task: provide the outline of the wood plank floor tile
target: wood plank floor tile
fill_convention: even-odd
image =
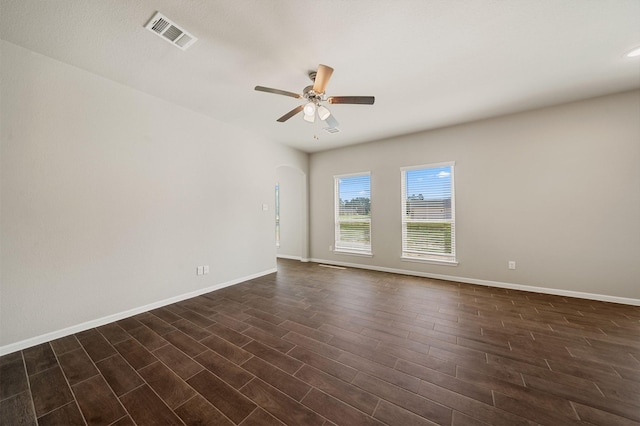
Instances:
[[[36,417],[34,411],[32,399],[28,391],[26,391],[1,400],[0,401],[0,424],[8,426],[27,426],[36,425]]]
[[[302,362],[296,359],[282,353],[276,350],[266,346],[256,341],[253,341],[242,348],[260,358],[291,374],[295,373],[302,365]]]
[[[383,423],[339,400],[316,389],[312,389],[310,393],[302,400],[302,403],[324,417],[338,424],[351,425],[360,425],[383,426]]]
[[[264,331],[277,337],[282,337],[290,331],[286,329],[267,321],[255,317],[251,317],[243,322],[248,324]]]
[[[0,401],[28,390],[27,374],[24,365],[22,354],[21,352],[16,352],[16,353],[6,356],[0,364]]]
[[[546,410],[550,410],[570,418],[575,418],[575,414],[570,402],[564,398],[534,389],[525,387],[525,384],[515,384],[487,375],[478,372],[472,369],[458,367],[456,377],[463,382],[471,383],[480,387],[499,392],[503,394],[526,402],[532,406],[536,406]],[[596,388],[592,389],[596,394]]]
[[[242,392],[255,403],[275,417],[289,425],[310,425],[308,426],[321,425],[325,422],[323,418],[296,401],[288,397],[273,387],[259,379],[254,379],[242,388]]]
[[[58,356],[58,361],[70,385],[73,385],[85,380],[98,374],[99,373],[95,366],[93,361],[88,356],[83,348],[77,349]]]
[[[180,331],[175,331],[165,334],[163,337],[172,344],[189,356],[194,357],[198,355],[207,350],[207,347]]]
[[[426,398],[445,406],[465,414],[472,418],[476,419],[488,424],[513,425],[525,425],[532,426],[537,424],[532,421],[514,414],[498,409],[491,404],[481,402],[477,400],[438,386],[429,382],[422,381],[418,393]]]
[[[179,416],[184,423],[189,426],[203,425],[232,426],[235,424],[226,417],[210,403],[200,395],[196,395],[175,409],[175,413]]]
[[[239,423],[243,420],[256,408],[256,404],[246,397],[208,371],[206,370],[195,375],[187,381],[195,390],[226,416],[234,422]]]
[[[330,324],[325,324],[318,329],[334,336],[334,338],[328,343],[338,339],[350,342],[364,348],[375,349],[380,341],[376,339],[360,334],[362,327],[359,327],[359,332],[354,332],[340,328]]]
[[[380,351],[401,359],[450,375],[455,375],[455,370],[456,364],[453,362],[422,353],[417,352],[397,345],[383,343],[379,345],[378,350]]]
[[[116,353],[114,348],[96,329],[92,329],[76,334],[78,339],[91,359],[95,362],[97,362],[110,356]]]
[[[420,383],[419,379],[415,377],[398,370],[370,361],[366,359],[350,353],[345,353],[339,357],[340,361],[358,370],[379,378],[402,388],[416,393]]]
[[[206,330],[213,334],[222,338],[236,345],[237,346],[241,347],[250,342],[253,339],[244,334],[238,332],[220,323],[216,323],[206,328]]]
[[[205,316],[199,314],[190,310],[189,310],[179,313],[180,316],[189,321],[203,328],[205,328],[210,325],[214,324],[214,321]]]
[[[344,352],[340,349],[322,342],[310,337],[293,332],[289,332],[284,338],[286,340],[293,343],[298,346],[303,347],[323,356],[332,359],[336,359]]]
[[[295,345],[279,337],[274,336],[271,334],[258,328],[252,326],[243,332],[244,335],[249,337],[263,344],[279,351],[285,353],[292,349]]]
[[[181,319],[182,317],[172,312],[164,307],[160,308],[158,308],[149,312],[155,315],[159,318],[170,324],[171,324]]]
[[[116,324],[122,328],[126,331],[129,331],[135,329],[135,328],[143,326],[143,324],[139,322],[139,321],[132,317],[128,317],[128,318],[123,319],[116,322]]]
[[[56,426],[60,425],[69,426],[83,426],[86,424],[84,419],[78,408],[78,407],[75,401],[63,406],[39,418],[38,421],[38,426]]]
[[[97,328],[98,332],[104,336],[111,344],[115,344],[121,342],[130,338],[130,335],[121,327],[115,323],[111,323]]]
[[[131,417],[138,426],[147,426],[163,425],[168,426],[184,424],[151,389],[148,385],[144,385],[120,397],[122,403]]]
[[[36,374],[53,367],[57,365],[57,361],[54,353],[49,343],[44,343],[27,349],[26,348],[23,352],[24,361],[28,375]]]
[[[558,425],[578,425],[581,423],[574,418],[569,417],[555,411],[546,409],[531,402],[518,399],[496,392],[494,395],[496,407],[536,422],[541,424]]]
[[[374,414],[375,418],[379,419],[388,425],[403,426],[433,426],[438,424],[418,416],[411,412],[388,402],[382,399]]]
[[[242,365],[242,368],[250,372],[257,377],[268,383],[297,401],[301,400],[310,390],[310,386],[304,382],[291,375],[286,373],[269,363],[257,357],[253,357]]]
[[[241,364],[253,356],[253,355],[232,343],[222,338],[215,335],[212,335],[200,341],[201,343],[222,356],[237,364]]]
[[[334,337],[329,344],[340,349],[345,353],[351,354],[373,362],[383,366],[392,367],[396,364],[398,358],[396,357],[380,351],[366,347],[361,346],[351,341],[341,338],[336,338]]]
[[[170,345],[167,345],[154,351],[153,354],[179,376],[184,380],[185,380],[203,370],[203,367],[174,346]]]
[[[242,368],[216,353],[212,351],[208,350],[194,358],[198,363],[236,389],[240,388],[253,379],[253,375]]]
[[[279,317],[273,314],[263,311],[259,309],[252,308],[243,311],[244,313],[263,320],[271,323],[275,325],[281,324],[285,319]]]
[[[81,411],[88,424],[109,424],[121,418],[126,414],[120,402],[106,382],[101,376],[95,376],[72,387]]]
[[[56,366],[29,377],[30,387],[36,414],[39,417],[64,405],[74,400],[74,398],[60,367]]]
[[[121,342],[113,346],[117,349],[117,350],[127,361],[134,369],[140,369],[157,361],[157,358],[136,340],[132,338],[131,339]]]
[[[183,381],[161,362],[157,362],[138,371],[146,382],[171,409],[174,409],[193,397],[195,393],[192,388]]]
[[[546,380],[524,375],[525,383],[530,387],[592,407],[639,422],[640,422],[640,410],[637,405],[631,404],[613,399],[607,398],[589,390],[576,388],[555,382],[550,382]]]
[[[166,345],[168,342],[160,335],[151,329],[146,326],[142,326],[129,331],[129,334],[132,336],[148,350],[152,351]]]
[[[110,425],[111,426],[137,426],[131,418],[131,417],[127,415],[118,420]]]
[[[354,378],[357,373],[357,369],[325,357],[302,347],[298,346],[291,350],[288,354],[290,356],[297,359],[305,364],[327,373],[347,382],[349,382]]]
[[[250,325],[240,320],[238,320],[222,313],[218,313],[210,317],[218,323],[222,324],[231,329],[235,331],[240,332],[250,327]]]
[[[137,318],[138,320],[156,333],[161,336],[167,333],[175,330],[176,328],[170,324],[156,316],[150,313],[146,313],[146,315],[141,316]]]
[[[117,354],[95,364],[106,381],[118,397],[138,387],[144,383],[142,379],[138,374],[125,360],[121,355]]]
[[[396,368],[401,371],[411,375],[413,377],[417,377],[423,380],[469,397],[487,404],[492,404],[493,399],[490,390],[482,387],[475,384],[463,381],[455,377],[406,361],[400,360]]]
[[[54,351],[58,356],[76,349],[81,348],[80,344],[75,335],[72,335],[57,339],[50,342],[51,346]]]
[[[199,341],[211,335],[207,328],[203,328],[181,317],[180,319],[172,323],[174,327],[193,339]]]
[[[453,413],[451,426],[486,426],[489,424],[473,418],[457,411],[454,411]]]
[[[573,403],[576,411],[581,420],[590,424],[601,426],[610,426],[614,425],[621,426],[636,426],[640,423],[614,414],[585,405],[577,403]]]
[[[438,403],[431,401],[416,394],[405,390],[379,379],[364,373],[360,372],[353,381],[353,385],[357,386],[381,398],[418,415],[435,423],[442,425],[449,425],[451,422],[452,412],[451,408],[446,407]]]
[[[339,399],[367,414],[371,416],[380,398],[368,392],[357,387],[357,383],[351,384],[341,380],[331,375],[325,373],[312,367],[305,365],[296,374],[296,376],[313,387],[322,391],[327,394]]]
[[[280,426],[284,425],[284,424],[261,408],[257,408],[246,419],[239,424],[239,426]]]

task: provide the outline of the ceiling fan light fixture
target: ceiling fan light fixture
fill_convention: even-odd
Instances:
[[[317,112],[318,110],[318,115],[320,119],[324,121],[325,120],[331,115],[331,113],[327,108],[323,106],[319,106]]]
[[[305,120],[307,116],[313,117],[315,116],[316,109],[316,105],[312,102],[308,102],[304,107],[303,112],[304,110]]]
[[[305,121],[312,123],[315,121],[315,114],[311,115],[304,114],[303,117]]]

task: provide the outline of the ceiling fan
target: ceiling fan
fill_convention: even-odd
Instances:
[[[298,99],[304,99],[307,103],[298,106],[281,117],[276,120],[279,122],[284,122],[302,111],[304,120],[310,122],[314,122],[316,117],[324,121],[329,125],[329,129],[337,129],[338,123],[332,113],[320,102],[327,102],[331,104],[353,104],[372,105],[375,100],[374,96],[327,96],[325,92],[326,87],[334,69],[328,66],[320,64],[317,71],[310,71],[308,75],[314,83],[304,88],[302,94],[260,86],[256,86],[254,90],[264,92],[277,94],[292,97]]]

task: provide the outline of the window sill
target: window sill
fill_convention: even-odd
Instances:
[[[433,264],[437,265],[450,266],[458,266],[458,261],[441,260],[431,259],[424,259],[412,257],[409,257],[401,256],[401,260],[403,261],[421,263]]]
[[[347,255],[363,257],[373,257],[373,254],[370,252],[361,252],[342,250],[338,249],[334,249],[332,253],[342,255]]]

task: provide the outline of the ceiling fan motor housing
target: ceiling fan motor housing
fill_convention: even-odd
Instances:
[[[303,97],[309,101],[309,102],[313,102],[317,104],[318,102],[327,100],[325,94],[319,94],[314,91],[312,85],[309,86],[305,87],[303,90]]]

